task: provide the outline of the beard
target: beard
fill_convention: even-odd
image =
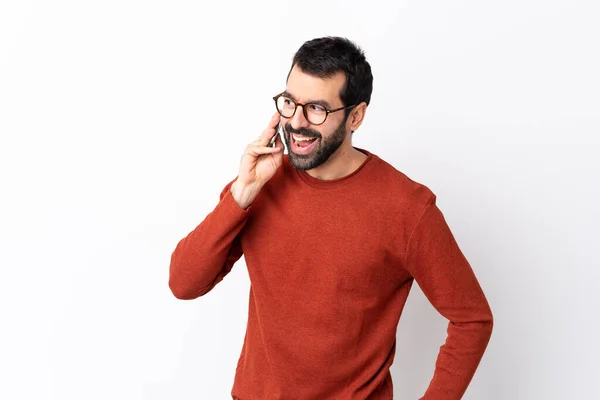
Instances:
[[[320,132],[314,129],[304,128],[296,129],[292,128],[290,123],[285,124],[285,129],[283,137],[288,150],[290,162],[294,168],[304,170],[310,170],[319,166],[328,160],[332,154],[336,152],[344,141],[346,134],[345,130],[346,116],[331,135],[324,139]],[[308,154],[298,154],[294,153],[291,135],[293,133],[309,137],[315,137],[317,142],[314,149]]]

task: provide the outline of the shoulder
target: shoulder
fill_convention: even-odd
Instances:
[[[416,212],[423,209],[435,196],[434,192],[424,183],[416,180],[403,171],[397,168],[388,162],[375,155],[374,154],[373,165],[373,181],[390,203],[399,205],[404,209],[410,209]]]

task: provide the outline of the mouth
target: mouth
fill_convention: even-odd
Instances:
[[[293,134],[291,134],[291,147],[293,152],[297,154],[307,154],[311,152],[315,148],[319,138],[313,137],[309,137]]]

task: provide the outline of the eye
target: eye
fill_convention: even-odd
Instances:
[[[310,111],[320,113],[325,113],[326,111],[324,107],[316,104],[310,104],[309,107]]]

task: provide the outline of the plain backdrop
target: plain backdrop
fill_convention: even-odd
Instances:
[[[600,329],[599,261],[600,141],[600,3],[572,0],[301,2],[271,1],[13,1],[0,1],[0,317],[0,399],[228,399],[246,325],[249,280],[243,257],[215,290],[194,301],[178,301],[167,288],[170,257],[178,241],[198,225],[216,205],[221,188],[236,176],[243,148],[262,131],[275,109],[271,97],[283,90],[293,54],[304,41],[324,35],[346,36],[363,48],[374,73],[374,90],[363,126],[354,134],[354,145],[369,150],[433,190],[459,244],[474,269],[495,314],[495,328],[488,349],[464,398],[477,400],[600,399],[598,360]],[[446,337],[446,320],[435,311],[415,284],[398,327],[398,347],[392,371],[396,399],[416,399],[423,394],[433,374],[436,356]]]

